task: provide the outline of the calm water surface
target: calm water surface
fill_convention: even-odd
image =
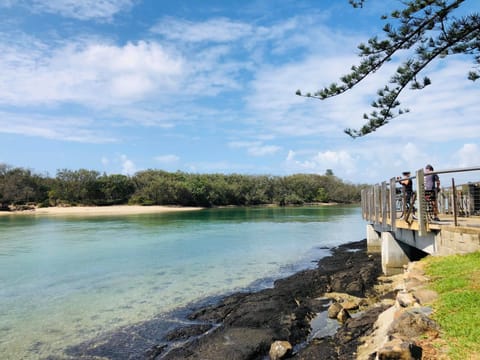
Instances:
[[[355,207],[328,206],[330,207],[217,209],[175,213],[93,218],[67,217],[14,216],[0,217],[0,353],[2,359],[42,359],[51,355],[62,357],[66,348],[126,325],[137,323],[204,298],[249,288],[257,289],[271,285],[274,279],[314,265],[314,261],[329,253],[321,247],[330,247],[363,238],[365,229],[359,209]]]

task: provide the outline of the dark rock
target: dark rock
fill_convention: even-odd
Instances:
[[[157,345],[153,347],[145,352],[145,358],[151,360],[149,359],[154,359],[158,356],[165,351],[168,346],[167,344],[162,344],[164,345]]]
[[[165,340],[170,341],[175,341],[184,340],[192,337],[201,335],[205,333],[214,326],[211,324],[194,324],[196,325],[191,325],[175,329],[170,332],[165,336]]]
[[[209,359],[213,360],[218,359],[229,359],[233,360],[250,359],[256,359],[268,353],[270,345],[273,341],[272,332],[267,329],[233,328],[223,329],[219,328],[208,336],[199,338],[188,344],[179,348],[173,350],[159,358],[162,359]]]
[[[338,344],[338,358],[343,360],[356,359],[356,354],[357,348],[361,343],[361,338],[370,334],[373,332],[373,326],[379,315],[389,307],[387,306],[382,306],[374,307],[364,312],[361,316],[348,319],[344,324],[337,332],[334,337],[334,343]]]
[[[305,360],[334,359],[338,359],[335,343],[333,342],[331,338],[314,339],[308,346],[301,349],[298,352],[293,358],[297,360]]]

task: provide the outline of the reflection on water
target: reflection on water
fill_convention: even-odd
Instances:
[[[255,288],[271,285],[273,279],[313,265],[312,261],[326,255],[326,251],[320,248],[334,246],[363,237],[364,228],[358,208],[333,206],[327,207],[284,208],[234,208],[160,214],[92,218],[16,216],[0,218],[0,351],[2,359],[37,358],[61,354],[66,348],[120,327],[151,319],[158,315],[200,299],[250,287]]]

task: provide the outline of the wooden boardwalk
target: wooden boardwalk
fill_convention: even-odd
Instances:
[[[474,229],[480,227],[480,181],[456,186],[453,177],[451,187],[442,188],[435,201],[438,212],[439,221],[433,221],[432,208],[433,204],[425,194],[424,185],[425,172],[420,168],[414,176],[410,178],[413,184],[415,202],[409,206],[416,208],[415,217],[410,214],[402,214],[402,209],[405,209],[405,196],[402,192],[399,178],[395,178],[362,190],[362,214],[363,218],[373,224],[381,226],[385,229],[395,231],[396,227],[405,229],[418,230],[421,236],[432,230],[438,230],[445,226],[465,227]],[[432,174],[473,171],[478,171],[480,176],[480,167],[474,168],[440,171]]]
[[[460,227],[466,229],[471,229],[471,231],[480,231],[480,216],[463,217],[457,218],[457,224],[456,226],[453,215],[448,215],[444,214],[439,216],[440,221],[430,222],[428,226],[430,230],[440,230],[445,227]],[[414,230],[419,230],[419,222],[414,219],[407,222],[401,218],[396,220],[396,227],[399,228]]]
[[[437,197],[436,203],[432,203],[431,199],[425,195],[423,169],[419,169],[413,179],[418,179],[414,184],[416,201],[409,206],[415,209],[415,216],[405,210],[405,196],[402,191],[398,178],[393,178],[388,182],[384,182],[362,190],[362,218],[367,221],[367,243],[370,251],[382,251],[382,267],[385,273],[401,272],[405,263],[417,253],[415,249],[427,254],[436,255],[463,254],[480,250],[480,181],[463,185],[456,186],[452,178],[452,188],[442,188]],[[476,168],[456,170],[457,172],[478,170],[480,179],[480,167]],[[437,218],[432,214],[435,206],[438,210]],[[445,172],[454,172],[450,170]]]

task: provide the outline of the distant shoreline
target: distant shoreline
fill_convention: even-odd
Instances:
[[[149,214],[175,212],[200,210],[204,208],[198,207],[164,206],[152,206],[130,205],[114,205],[110,206],[83,206],[61,207],[52,207],[36,208],[31,210],[11,211],[0,211],[0,216],[30,216],[34,215],[57,216],[105,216],[126,215]]]
[[[185,211],[193,211],[205,209],[204,207],[193,207],[174,205],[123,205],[108,205],[106,206],[72,206],[50,207],[36,207],[31,209],[6,211],[0,211],[0,217],[4,216],[31,215],[64,216],[106,216],[125,215],[148,214]],[[331,206],[342,205],[336,202],[324,203],[314,202],[316,203],[306,203],[302,205],[288,205],[284,207],[310,206]],[[261,204],[247,207],[282,207],[276,204]],[[218,206],[213,208],[235,208],[244,206],[228,205],[226,206]]]

